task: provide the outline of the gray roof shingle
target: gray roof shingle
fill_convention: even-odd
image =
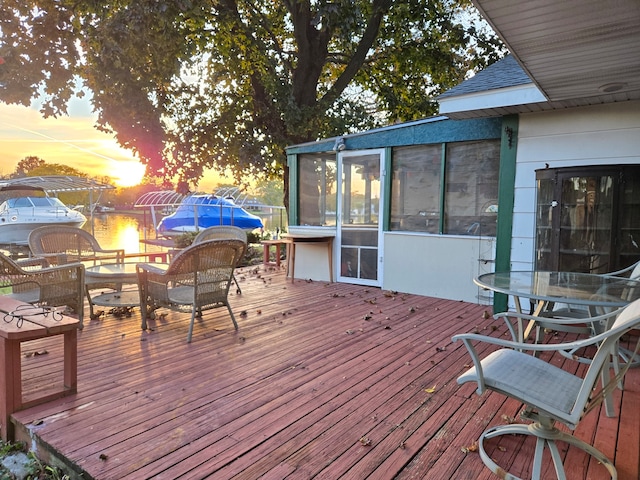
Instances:
[[[503,88],[533,83],[525,72],[512,55],[509,55],[479,72],[471,78],[452,88],[438,97],[439,99]]]

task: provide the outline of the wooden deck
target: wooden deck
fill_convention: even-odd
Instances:
[[[486,315],[487,306],[382,291],[375,288],[299,280],[286,282],[282,270],[263,271],[263,266],[239,273],[243,293],[231,298],[240,328],[236,333],[224,308],[207,313],[194,329],[193,343],[187,344],[188,316],[173,313],[152,323],[153,330],[141,332],[139,312],[127,317],[106,316],[87,323],[79,335],[78,394],[13,414],[19,438],[38,446],[40,457],[49,456],[72,467],[82,478],[107,479],[285,479],[490,479],[495,477],[485,468],[476,452],[465,452],[487,426],[505,422],[505,418],[517,417],[520,405],[494,393],[477,396],[472,385],[457,386],[455,379],[471,362],[463,346],[450,340],[455,333],[477,330],[490,335],[503,335],[506,329]],[[616,462],[620,480],[638,480],[640,456],[640,368],[627,374],[625,390],[614,393],[619,417],[607,418],[603,412],[591,412],[575,434],[590,441]],[[61,345],[49,339],[23,344],[25,390],[34,392],[60,381]],[[491,454],[516,474],[527,478],[531,444],[519,445],[517,437],[504,439]],[[579,453],[570,448],[565,459],[574,478],[606,478],[602,467],[589,462]]]

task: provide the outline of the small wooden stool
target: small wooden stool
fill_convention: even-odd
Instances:
[[[263,246],[263,264],[266,266],[273,266],[280,267],[281,261],[282,246],[287,244],[289,242],[285,240],[265,240],[261,242]],[[275,262],[270,262],[270,256],[271,246],[275,246]]]
[[[1,436],[4,441],[14,440],[14,430],[10,420],[11,413],[77,392],[77,333],[80,322],[76,319],[58,313],[54,319],[51,311],[45,316],[37,312],[40,307],[35,306],[13,299],[0,297],[0,317],[7,317],[6,321],[0,321],[0,424]],[[64,335],[63,384],[62,388],[25,402],[22,397],[21,342],[38,339],[55,335]]]

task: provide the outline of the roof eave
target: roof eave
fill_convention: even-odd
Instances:
[[[517,105],[537,104],[546,102],[547,100],[540,90],[533,83],[504,88],[471,93],[447,97],[439,99],[439,113],[454,118],[463,112],[498,110]]]

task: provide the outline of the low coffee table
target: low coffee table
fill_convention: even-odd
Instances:
[[[94,318],[93,305],[115,308],[122,307],[134,307],[140,305],[136,267],[136,263],[130,262],[123,263],[103,264],[85,268],[85,281],[87,297],[89,301],[90,311],[90,318]],[[105,288],[110,288],[114,291],[104,293],[91,297],[89,291],[98,288],[102,286]],[[133,284],[137,288],[128,290],[121,290],[123,284]],[[168,264],[159,263],[155,265],[161,268],[168,267]]]

